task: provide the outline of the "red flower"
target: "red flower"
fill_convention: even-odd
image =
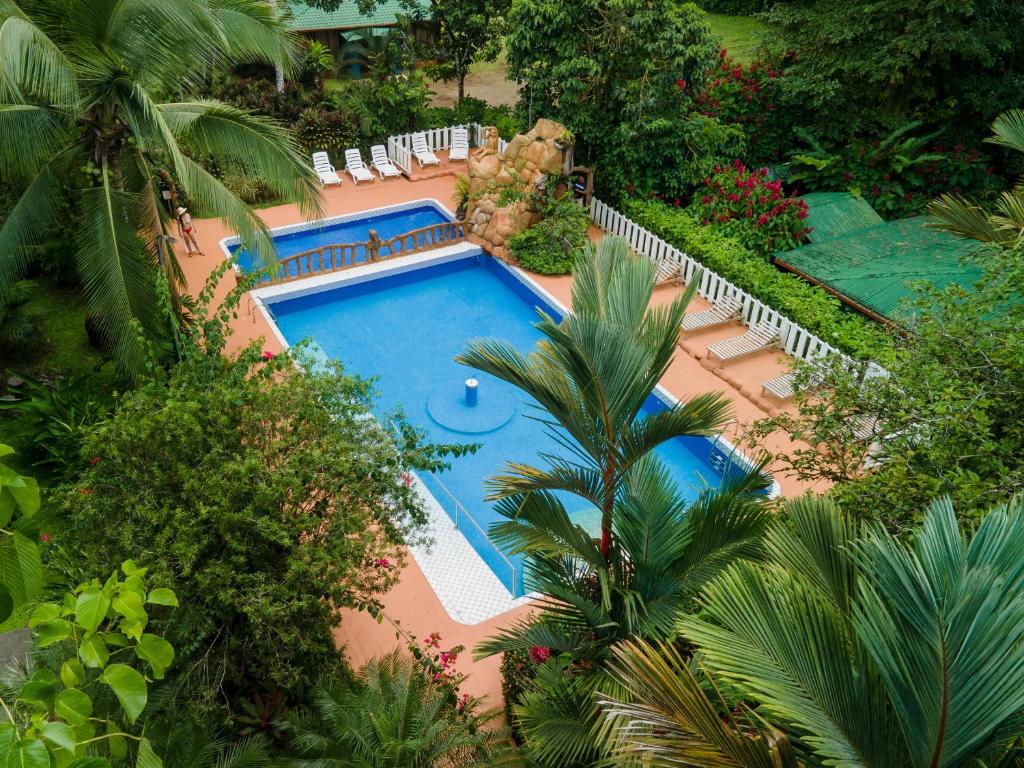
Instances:
[[[93,490],[89,488],[82,488],[78,490],[80,491],[79,492],[84,495],[91,495],[93,492]]]
[[[719,51],[719,56],[721,59],[725,59],[727,55],[727,49],[723,48]]]
[[[736,202],[740,199],[738,195],[734,193],[730,193],[728,196],[728,200],[731,202]]]
[[[90,465],[94,466],[100,462],[101,460],[102,462],[102,457],[100,456],[94,456],[89,460]]]
[[[807,211],[802,209],[798,211],[797,215],[799,219],[806,219],[809,215]]]
[[[676,84],[679,90],[685,90],[687,85],[686,79],[681,78],[676,80]]]
[[[264,350],[261,358],[265,361],[270,361],[275,357],[275,353],[269,350]]]
[[[531,659],[536,663],[540,664],[545,662],[550,658],[551,652],[549,648],[541,646],[533,646],[530,650]]]
[[[390,566],[389,560],[386,558],[378,558],[374,560],[374,567],[379,568],[388,569]]]
[[[711,197],[707,195],[703,195],[701,199],[703,204],[708,205],[711,201]]]
[[[49,534],[45,532],[43,532],[40,537],[43,542],[48,544],[51,540],[51,538]]]
[[[760,170],[760,175],[763,177],[767,177],[768,173],[768,168],[763,166]]]
[[[403,482],[407,488],[411,486],[412,482],[411,476],[408,472],[404,472],[402,475]]]
[[[427,647],[431,647],[438,648],[440,644],[440,634],[437,632],[432,632],[424,642]]]
[[[767,214],[761,214],[757,219],[757,225],[762,226],[767,222],[769,218]]]

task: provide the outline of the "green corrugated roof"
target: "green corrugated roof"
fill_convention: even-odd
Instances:
[[[926,216],[875,225],[775,255],[777,261],[828,287],[852,303],[896,323],[909,319],[905,300],[913,295],[911,283],[926,281],[939,288],[955,284],[970,288],[980,279],[981,267],[975,260],[967,258],[978,249],[978,243],[930,228]]]
[[[843,192],[824,192],[805,195],[801,197],[808,204],[808,216],[804,223],[812,229],[808,237],[810,242],[815,243],[839,237],[855,231],[879,225],[884,223],[882,218],[865,199]]]
[[[346,0],[335,11],[325,11],[308,5],[300,0],[288,0],[291,11],[291,18],[287,21],[290,28],[299,31],[313,31],[360,28],[395,25],[399,15],[409,15],[399,0],[390,0],[376,5],[368,15],[361,14],[354,0]],[[421,7],[426,11],[430,3],[420,0]]]

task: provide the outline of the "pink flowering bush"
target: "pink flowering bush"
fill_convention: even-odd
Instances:
[[[745,156],[760,162],[769,162],[783,158],[791,143],[791,126],[785,115],[777,107],[780,97],[780,79],[785,75],[781,67],[756,61],[746,65],[737,62],[722,48],[715,66],[706,72],[706,86],[695,98],[695,103],[702,114],[716,118],[721,124],[738,126],[744,133],[747,145]]]
[[[694,214],[702,223],[738,240],[747,247],[765,256],[781,250],[789,250],[800,244],[810,230],[803,223],[807,216],[807,204],[802,200],[784,192],[780,181],[768,180],[767,168],[749,169],[737,159],[731,165],[716,166],[714,175],[705,179],[703,189],[696,194],[692,208]]]

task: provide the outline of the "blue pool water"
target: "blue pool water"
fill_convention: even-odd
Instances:
[[[375,230],[382,241],[420,228],[454,220],[451,215],[436,205],[425,203],[418,206],[287,234],[273,236],[279,258],[313,250],[325,245],[358,243],[368,241],[370,229]],[[242,270],[248,272],[259,268],[257,256],[244,250],[239,251],[239,245],[229,247],[231,254],[238,252],[238,263]],[[360,259],[365,258],[365,254],[360,254]]]
[[[349,372],[378,377],[380,397],[376,407],[381,415],[398,407],[436,442],[471,442],[483,444],[476,453],[453,460],[451,469],[439,477],[425,476],[423,480],[451,516],[455,510],[446,489],[469,511],[484,531],[498,518],[490,503],[484,501],[484,479],[498,472],[509,459],[542,465],[539,452],[565,453],[540,423],[526,416],[537,413],[515,387],[453,362],[471,338],[490,336],[508,340],[525,352],[531,350],[542,335],[533,327],[538,306],[557,318],[561,316],[496,260],[480,255],[276,303],[271,307],[281,331],[290,344],[311,338],[328,357],[340,360]],[[718,485],[722,475],[712,467],[725,457],[705,438],[686,438],[663,445],[658,452],[682,492],[692,498],[709,485]],[[511,587],[512,573],[488,539],[468,525],[459,527],[506,587]],[[479,413],[467,419],[461,405],[466,377],[478,378]],[[589,529],[596,521],[596,510],[579,498],[566,496],[566,506]],[[644,408],[651,413],[665,408],[659,399],[653,396]],[[522,594],[521,561],[512,557],[518,571],[516,592]]]

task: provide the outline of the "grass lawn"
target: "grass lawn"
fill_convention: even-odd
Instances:
[[[751,17],[708,13],[707,18],[713,34],[721,38],[722,45],[738,62],[746,64],[757,58],[758,34],[768,28],[764,23]]]
[[[60,286],[50,278],[39,278],[34,281],[37,287],[25,308],[26,313],[35,319],[39,328],[39,342],[31,344],[20,354],[13,355],[9,362],[5,360],[6,366],[35,376],[60,375],[70,375],[92,371],[102,360],[101,353],[90,346],[85,329],[86,308],[77,290]]]

